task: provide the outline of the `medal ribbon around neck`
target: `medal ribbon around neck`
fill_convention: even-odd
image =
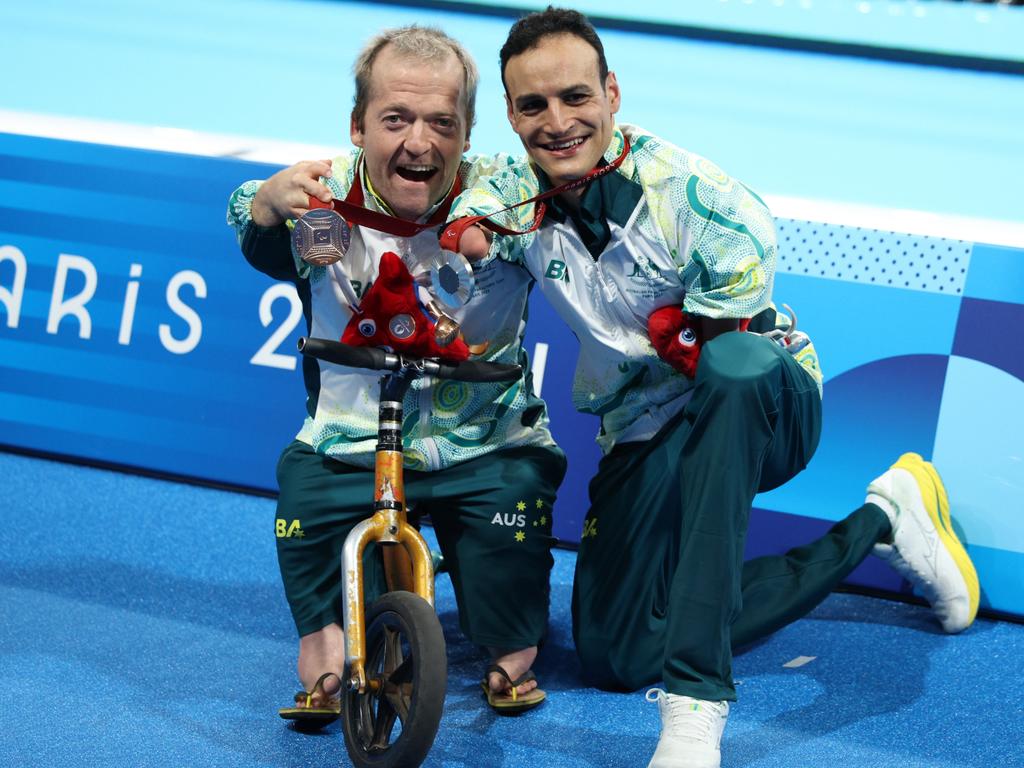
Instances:
[[[344,200],[335,199],[328,203],[311,196],[307,197],[308,209],[296,222],[292,234],[293,251],[304,261],[314,266],[325,267],[340,261],[348,250],[353,226],[360,225],[403,238],[409,238],[425,230],[440,227],[444,222],[454,200],[461,191],[461,181],[457,176],[452,187],[427,222],[420,224],[366,208],[362,180],[362,157],[354,172],[353,182]]]
[[[543,221],[547,207],[543,201],[564,193],[584,186],[590,182],[615,170],[620,166],[630,151],[631,146],[628,138],[623,134],[624,147],[618,157],[610,163],[593,169],[580,178],[566,183],[518,203],[512,205],[490,214],[465,217],[452,222],[445,228],[440,237],[441,249],[457,253],[462,234],[471,226],[480,225],[498,234],[513,236],[527,234],[538,229]],[[490,220],[491,217],[532,203],[537,203],[534,219],[530,227],[523,230],[510,229]]]
[[[461,183],[458,176],[446,197],[426,222],[421,224],[380,212],[374,211],[365,207],[365,197],[361,180],[361,166],[356,168],[353,183],[344,200],[333,199],[330,203],[325,203],[314,197],[309,198],[309,209],[332,209],[341,215],[350,226],[364,226],[396,236],[406,238],[412,237],[425,230],[437,227],[443,224],[455,199],[461,191]]]
[[[461,191],[461,181],[457,175],[451,189],[428,220],[421,224],[366,208],[362,179],[362,157],[354,172],[353,182],[344,200],[335,199],[326,203],[311,195],[308,199],[308,210],[297,222],[292,236],[294,249],[302,259],[315,266],[329,266],[340,261],[348,248],[352,226],[363,226],[402,238],[412,237],[423,231],[443,225],[455,199]],[[339,284],[354,313],[363,314],[360,303],[347,279],[340,279]],[[472,293],[471,271],[466,263],[468,287],[460,285],[460,295]]]

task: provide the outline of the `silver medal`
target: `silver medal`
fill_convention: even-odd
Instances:
[[[466,304],[472,296],[475,288],[475,281],[472,268],[467,260],[460,254],[444,250],[432,260],[430,270],[431,286],[433,294],[447,306],[451,308],[458,308]]]

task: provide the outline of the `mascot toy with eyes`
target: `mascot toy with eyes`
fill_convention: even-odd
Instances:
[[[381,256],[377,278],[363,297],[343,333],[341,342],[355,346],[385,347],[411,356],[435,358],[450,362],[458,362],[468,359],[470,352],[453,321],[433,305],[425,306],[418,297],[418,287],[409,270],[398,255],[388,251]]]
[[[661,307],[648,317],[648,335],[658,355],[667,363],[690,379],[695,379],[700,352],[704,341],[698,318],[683,311],[680,305]],[[749,318],[739,321],[739,331],[746,331],[750,323]]]
[[[699,318],[684,311],[680,305],[662,307],[648,316],[648,335],[657,354],[667,363],[690,379],[695,379],[700,354],[704,341]],[[797,316],[789,305],[782,304],[788,315],[778,313],[773,305],[752,318],[738,320],[738,331],[757,333],[778,344],[795,356],[806,348],[810,342],[806,334],[797,330]]]

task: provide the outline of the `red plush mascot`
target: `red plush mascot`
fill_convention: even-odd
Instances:
[[[700,327],[699,318],[683,311],[681,305],[661,307],[648,317],[648,333],[652,344],[660,357],[689,378],[695,378],[700,352],[704,341]],[[739,331],[746,331],[750,323],[749,319],[739,320]]]
[[[341,342],[355,346],[389,347],[397,352],[419,357],[434,357],[450,362],[459,362],[469,358],[469,349],[460,336],[445,346],[440,346],[435,339],[435,324],[418,299],[413,278],[402,260],[393,252],[385,252],[380,259],[378,277],[363,297],[360,305],[361,313],[354,314],[343,333]]]

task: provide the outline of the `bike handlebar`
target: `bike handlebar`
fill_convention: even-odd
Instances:
[[[406,368],[414,368],[426,375],[467,382],[496,382],[517,380],[522,374],[522,367],[516,364],[505,364],[480,361],[468,361],[449,363],[430,358],[407,357],[375,347],[358,347],[327,339],[308,337],[301,337],[298,342],[298,349],[302,354],[342,366],[375,370],[396,371]]]

